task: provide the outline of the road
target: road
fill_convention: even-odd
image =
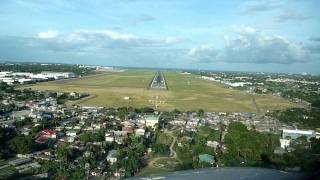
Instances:
[[[177,140],[177,137],[175,136],[173,136],[172,131],[165,130],[165,132],[164,133],[169,135],[169,136],[173,138],[173,140],[170,146],[170,155],[172,158],[176,158],[180,161],[177,157],[177,154],[175,150],[173,149],[175,144]]]
[[[68,100],[70,101],[67,101],[66,105],[69,107],[73,107],[71,106],[76,105],[84,102],[96,97],[96,95],[90,95],[88,96],[74,101]]]
[[[158,157],[154,158],[149,162],[149,166],[154,166],[154,163],[160,159],[169,158],[174,158],[178,160],[181,165],[182,161],[177,157],[177,154],[175,150],[174,151],[174,146],[177,140],[177,137],[173,135],[173,132],[171,131],[165,130],[164,133],[168,135],[173,138],[173,139],[169,148],[170,148],[170,156]]]
[[[252,103],[256,109],[258,114],[261,112],[259,107],[257,103],[256,104],[256,100],[254,96],[252,95],[251,94],[252,98]]]

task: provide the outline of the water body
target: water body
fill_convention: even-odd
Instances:
[[[243,167],[224,167],[222,168],[212,168],[198,169],[182,171],[178,171],[170,173],[158,175],[153,175],[145,177],[136,177],[130,179],[142,180],[146,180],[150,179],[155,180],[165,179],[182,180],[227,180],[241,179],[242,180],[295,180],[306,179],[302,174],[286,172],[272,169],[259,168]]]

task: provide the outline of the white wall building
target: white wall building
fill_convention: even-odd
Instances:
[[[116,162],[117,162],[117,157],[116,157],[117,155],[117,151],[115,150],[110,150],[108,153],[107,157],[107,161],[110,162],[111,165]]]
[[[108,142],[113,142],[115,140],[113,134],[114,133],[106,133],[105,136],[105,141]]]
[[[290,142],[292,142],[288,139],[280,139],[280,144],[281,148],[285,149],[286,148],[290,146]]]
[[[77,136],[77,132],[75,131],[68,131],[67,130],[66,135],[72,137],[76,137]]]

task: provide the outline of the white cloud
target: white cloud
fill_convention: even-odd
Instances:
[[[302,14],[298,12],[292,11],[287,11],[280,15],[274,17],[274,21],[276,22],[283,23],[281,22],[294,21],[302,21],[310,19],[310,17],[306,15]]]
[[[239,63],[266,64],[267,63],[288,64],[307,62],[311,60],[310,51],[301,44],[295,43],[289,40],[284,37],[275,35],[268,35],[251,27],[240,26],[239,28],[234,28],[235,35],[231,36],[225,36],[225,46],[221,49],[218,50],[213,48],[213,46],[209,45],[204,45],[189,49],[188,55],[192,57],[200,62],[210,63],[216,61]]]
[[[169,45],[179,43],[185,40],[181,38],[171,37],[166,37],[165,39],[164,37],[164,42]]]
[[[313,54],[318,51],[318,46],[308,47],[298,43],[293,42],[281,36],[267,34],[252,27],[244,26],[235,26],[231,35],[225,36],[225,44],[219,49],[211,44],[204,44],[191,48],[186,49],[185,44],[174,46],[178,43],[183,42],[183,39],[169,36],[165,38],[144,38],[128,33],[123,33],[110,30],[79,30],[69,33],[62,33],[60,34],[56,31],[50,30],[45,33],[39,33],[39,38],[32,38],[26,39],[20,44],[24,44],[25,48],[32,48],[36,49],[40,52],[75,54],[87,55],[112,56],[115,58],[121,56],[126,56],[129,54],[135,54],[137,60],[140,57],[145,59],[152,58],[151,54],[158,54],[158,57],[169,57],[166,59],[177,59],[184,60],[184,63],[193,63],[193,64],[218,62],[235,63],[268,64],[266,63],[289,64],[307,62],[313,59]],[[172,50],[169,54],[166,52]]]
[[[49,30],[45,32],[42,32],[38,33],[38,37],[42,39],[50,39],[58,37],[59,33],[58,31],[54,30]]]
[[[305,62],[309,60],[308,51],[300,44],[292,42],[281,36],[272,35],[268,35],[262,32],[258,31],[248,27],[247,29],[250,29],[250,31],[241,31],[241,33],[237,33],[237,37],[227,38],[226,41],[226,45],[223,51],[223,61],[234,62],[259,63],[273,63],[288,64],[300,62]]]
[[[139,37],[129,33],[122,33],[114,31],[107,29],[102,30],[77,30],[68,34],[65,33],[59,36],[51,30],[45,33],[39,33],[40,41],[38,42],[38,46],[44,47],[48,50],[57,51],[88,52],[103,53],[104,50],[109,49],[113,49],[144,48],[164,47],[168,47],[173,45],[182,41],[182,39],[173,37],[168,37],[160,39],[145,38]],[[46,40],[50,37],[50,41]]]
[[[250,15],[253,14],[257,14],[255,13],[270,11],[275,9],[278,8],[279,5],[274,2],[268,1],[250,1],[243,3],[240,7],[240,14]]]
[[[102,38],[109,38],[113,40],[129,41],[135,39],[136,37],[132,34],[124,34],[109,30],[79,30],[72,34],[83,38],[101,37]]]
[[[307,45],[306,47],[311,53],[315,54],[320,55],[320,44],[309,44],[311,45]],[[318,57],[319,59],[319,56]]]
[[[190,57],[194,60],[198,62],[205,63],[211,62],[215,60],[215,59],[218,54],[218,53],[214,47],[211,45],[205,44],[197,47],[191,48],[188,53],[189,57]]]
[[[249,26],[245,26],[243,25],[241,26],[232,26],[232,30],[236,33],[241,34],[248,34],[255,33],[258,31],[254,28]]]
[[[133,25],[137,25],[143,23],[155,21],[157,19],[154,17],[146,14],[142,14],[142,15],[132,20],[131,22]]]
[[[308,40],[316,42],[320,42],[320,36],[312,36],[308,38]]]

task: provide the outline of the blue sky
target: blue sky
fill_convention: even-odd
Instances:
[[[220,70],[259,71],[297,73],[306,72],[314,74],[320,74],[320,13],[318,9],[320,5],[320,1],[316,0],[259,0],[255,1],[235,0],[224,1],[202,0],[96,0],[89,1],[83,0],[64,1],[60,0],[44,1],[40,0],[1,0],[0,5],[0,60],[9,61],[35,61],[124,66],[147,67],[207,69]]]

